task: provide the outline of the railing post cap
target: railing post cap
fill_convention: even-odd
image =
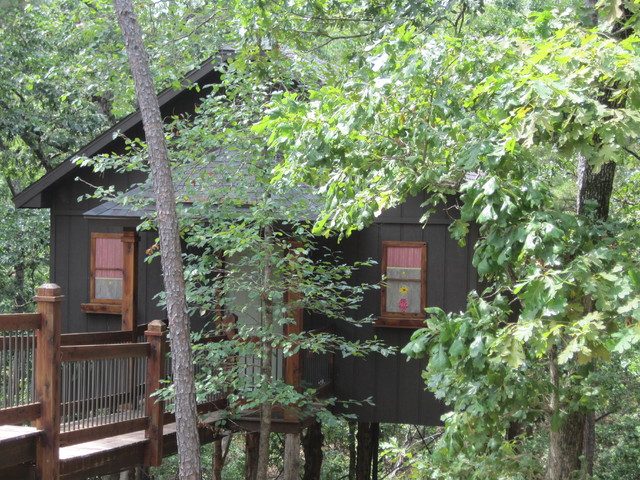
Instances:
[[[35,301],[61,301],[63,297],[62,294],[62,290],[60,286],[54,283],[47,283],[40,286],[36,289]]]
[[[161,333],[166,329],[166,325],[163,321],[159,320],[152,320],[147,326],[147,332],[160,333]]]

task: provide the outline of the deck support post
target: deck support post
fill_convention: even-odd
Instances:
[[[147,341],[150,345],[150,352],[147,362],[146,393],[146,410],[149,422],[144,436],[148,441],[145,457],[145,466],[160,466],[163,458],[163,442],[164,402],[157,399],[151,395],[160,388],[165,375],[165,365],[166,343],[165,338],[166,326],[161,320],[154,320],[148,324],[145,336]]]
[[[260,436],[259,432],[247,432],[245,436],[246,443],[245,446],[245,480],[257,480],[257,470],[259,443]]]
[[[41,416],[34,422],[34,426],[43,431],[36,446],[36,463],[37,479],[42,480],[59,480],[59,474],[60,393],[60,359],[59,355],[61,330],[61,303],[63,298],[60,287],[55,284],[44,284],[38,288],[34,299],[37,303],[37,311],[41,316],[41,325],[37,332],[37,346],[35,356],[36,386],[36,395],[41,405]]]
[[[357,440],[356,467],[356,480],[371,480],[372,464],[372,449],[373,445],[372,438],[372,424],[368,422],[358,422],[358,427],[356,435]]]
[[[379,454],[380,425],[379,423],[372,423],[371,425],[372,435],[371,433],[372,449],[372,480],[378,480]]]
[[[307,428],[302,438],[302,444],[305,458],[304,467],[303,480],[320,480],[323,460],[323,453],[322,448],[324,441],[324,437],[320,422],[315,419]]]
[[[284,480],[301,480],[301,457],[300,453],[301,445],[301,435],[298,431],[297,433],[286,433],[285,436],[284,459],[283,465],[284,475]]]
[[[302,372],[301,357],[301,353],[298,352],[290,356],[286,356],[283,361],[283,376],[286,384],[293,386],[296,390],[300,391]],[[285,324],[283,328],[285,336],[301,334],[303,330],[303,326],[304,310],[298,306],[293,308],[290,314],[294,322]],[[299,304],[302,298],[301,294],[293,291],[286,292],[286,301],[290,309],[292,305]],[[299,419],[297,409],[287,406],[284,410],[284,419],[290,421],[295,421]]]

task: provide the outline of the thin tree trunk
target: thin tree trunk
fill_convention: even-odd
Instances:
[[[348,424],[348,433],[349,455],[349,471],[348,476],[349,480],[355,480],[356,472],[356,423],[351,420]]]
[[[218,438],[213,441],[213,445],[212,472],[212,480],[222,480],[223,458],[223,454],[222,439]]]
[[[147,144],[156,204],[158,230],[160,239],[161,263],[163,274],[169,325],[175,395],[176,429],[179,465],[179,479],[184,480],[201,480],[201,470],[193,364],[190,340],[190,327],[186,304],[184,277],[174,191],[168,153],[165,141],[163,123],[147,54],[143,43],[142,32],[134,12],[131,0],[114,0],[115,9],[123,35],[133,77]]]
[[[585,416],[583,412],[571,412],[562,419],[562,423],[556,428],[551,424],[549,438],[550,442],[547,475],[547,480],[567,480],[580,470],[580,458],[583,451],[584,420]],[[562,387],[560,377],[557,355],[557,346],[552,346],[549,353],[549,371],[552,387],[550,406],[552,414],[552,419],[561,416],[560,392]]]
[[[259,433],[257,432],[246,433],[245,440],[245,480],[256,480],[257,478],[258,450],[259,452]]]
[[[323,458],[323,453],[322,448],[324,440],[321,425],[316,419],[306,430],[302,440],[305,460],[304,467],[303,480],[320,480]]]
[[[358,422],[357,437],[356,470],[356,480],[371,480],[372,446],[372,431],[370,423],[362,422]]]
[[[301,439],[300,433],[293,433],[289,434],[285,434],[284,469],[284,473],[283,480],[300,480],[301,460],[300,453]]]
[[[372,454],[372,480],[378,480],[379,445],[380,431],[380,423],[372,423],[371,428],[372,431],[371,436],[372,448],[371,446]]]
[[[270,247],[273,234],[273,230],[272,226],[268,225],[264,228],[264,238],[267,250],[266,261],[264,268],[262,292],[263,319],[262,326],[265,336],[262,343],[261,354],[261,375],[264,382],[270,383],[272,376],[272,361],[273,349],[271,341],[269,337],[273,324],[273,306],[269,295],[272,281],[272,265],[270,259],[271,252]],[[258,479],[262,480],[267,478],[267,474],[269,461],[269,448],[272,418],[272,406],[269,401],[265,401],[261,406],[260,413],[260,433],[257,472]]]

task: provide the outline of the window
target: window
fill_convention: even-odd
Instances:
[[[106,236],[106,234],[94,234],[92,240],[93,265],[91,283],[92,288],[91,297],[91,302],[120,303],[122,299],[124,271],[124,245],[122,241],[121,235]]]
[[[426,306],[426,281],[427,247],[425,242],[410,242],[389,241],[383,242],[382,251],[382,274],[384,278],[384,283],[381,293],[381,314],[376,325],[413,328],[422,326],[425,315],[424,310]]]
[[[82,304],[81,309],[86,313],[121,314],[129,323],[129,318],[133,316],[134,300],[135,262],[135,250],[136,238],[134,232],[127,231],[120,233],[101,233],[95,232],[91,233],[89,275],[89,303]]]

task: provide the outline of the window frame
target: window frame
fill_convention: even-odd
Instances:
[[[122,315],[124,324],[128,325],[135,320],[135,291],[136,287],[137,237],[134,231],[125,230],[121,232],[91,232],[90,239],[89,272],[89,302],[81,304],[81,312],[88,313]],[[122,297],[118,299],[105,299],[95,298],[96,246],[96,240],[101,238],[120,239],[123,250],[123,274]]]
[[[416,313],[390,312],[386,310],[387,292],[386,279],[381,286],[381,292],[380,315],[376,322],[376,326],[403,328],[419,328],[424,326],[424,321],[426,317],[425,309],[427,305],[427,258],[428,248],[426,242],[406,241],[394,241],[382,241],[381,270],[381,278],[385,278],[387,273],[388,253],[389,248],[397,247],[421,248],[421,257],[420,262],[421,268],[420,281],[420,312]]]

